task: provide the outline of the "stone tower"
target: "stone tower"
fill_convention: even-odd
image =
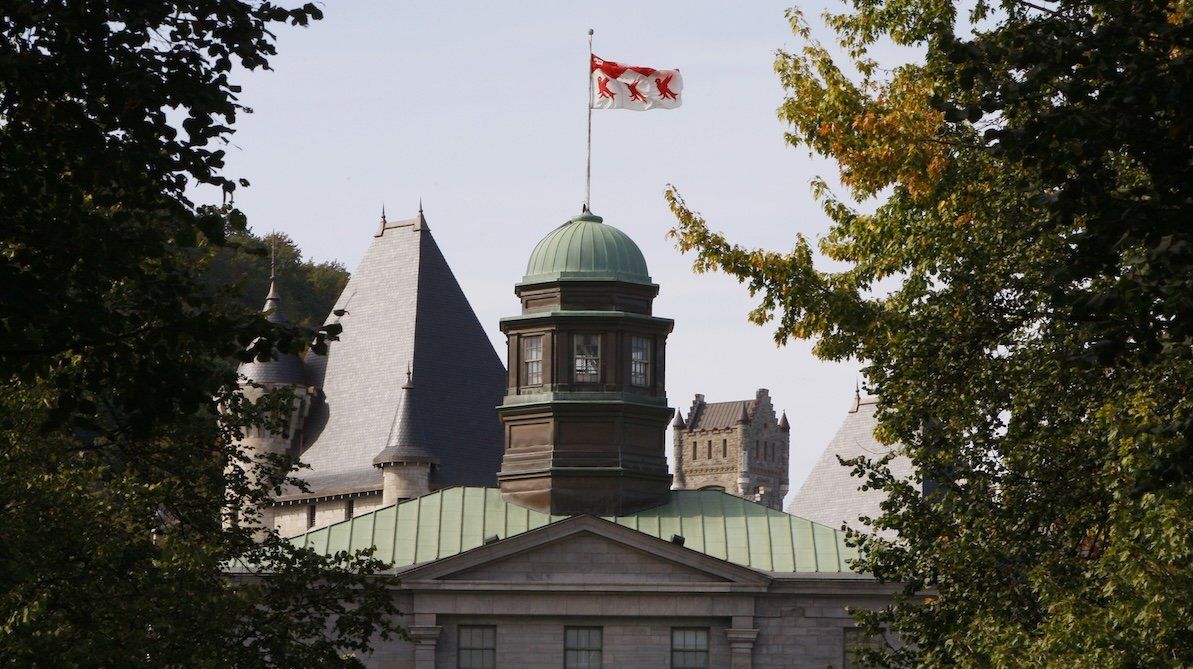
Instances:
[[[389,505],[430,492],[431,469],[438,464],[438,460],[424,446],[424,438],[418,424],[418,416],[413,403],[413,384],[408,370],[406,383],[402,387],[402,394],[385,447],[373,460],[374,466],[382,470],[383,478],[382,505]]]
[[[671,481],[665,457],[665,431],[673,411],[667,406],[664,377],[666,340],[674,321],[652,316],[652,303],[659,287],[651,282],[642,252],[627,235],[586,211],[546,235],[532,252],[524,278],[515,288],[523,313],[501,320],[501,330],[507,335],[509,370],[506,395],[498,411],[504,427],[506,448],[498,478],[503,497],[514,503],[550,514],[625,514],[667,502]]]
[[[237,373],[241,378],[241,391],[248,400],[256,400],[267,393],[281,389],[287,389],[293,394],[288,415],[283,417],[283,428],[279,433],[262,426],[246,427],[240,444],[245,453],[258,463],[265,455],[297,455],[303,442],[303,428],[311,405],[312,389],[308,387],[303,362],[294,354],[280,354],[268,360],[255,360],[241,364]],[[283,310],[275,277],[271,274],[271,284],[263,309],[269,323],[284,324],[288,322]],[[272,523],[272,509],[265,509],[263,522],[267,525]]]
[[[768,390],[759,388],[753,400],[707,403],[703,394],[696,394],[686,420],[678,413],[673,426],[673,455],[676,468],[675,482],[678,489],[717,489],[779,509],[788,490],[789,468],[790,428],[785,413],[777,420]]]

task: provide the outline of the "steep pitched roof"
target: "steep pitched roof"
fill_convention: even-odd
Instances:
[[[685,537],[684,547],[726,561],[760,571],[784,573],[850,573],[849,561],[856,557],[856,550],[845,546],[843,532],[718,491],[698,490],[673,490],[667,504],[625,516],[607,517],[603,519],[666,541],[676,534]],[[496,488],[457,487],[436,492],[298,535],[292,541],[327,556],[338,551],[376,547],[375,556],[398,569],[450,557],[482,545],[486,536],[495,535],[503,539],[573,517],[544,514],[505,502]]]
[[[756,400],[742,400],[726,402],[704,403],[698,410],[689,415],[687,430],[705,430],[731,428],[740,423],[743,413],[748,417],[754,415]]]
[[[332,311],[344,310],[338,320],[344,329],[338,341],[331,343],[327,356],[307,355],[309,382],[321,389],[321,400],[314,405],[307,423],[302,460],[312,467],[301,473],[315,494],[380,486],[382,473],[372,465],[374,457],[387,445],[408,368],[418,381],[417,404],[425,449],[440,462],[432,477],[433,486],[494,484],[503,449],[503,436],[495,410],[504,393],[507,373],[420,214],[416,219],[383,223]]]
[[[437,463],[437,459],[423,447],[424,442],[413,400],[413,384],[408,371],[406,383],[402,386],[403,394],[393,420],[385,448],[373,458],[373,466],[382,466],[399,463],[419,462],[428,463]]]
[[[295,386],[306,386],[306,372],[302,361],[296,354],[278,354],[274,359],[262,361],[256,360],[240,364],[238,373],[250,381],[263,384],[287,384]],[[284,324],[289,322],[283,310],[281,296],[272,274],[269,291],[262,309],[267,321],[277,324]]]
[[[860,491],[861,479],[850,476],[851,468],[840,465],[837,457],[847,460],[863,455],[876,460],[898,447],[884,445],[875,438],[877,398],[857,398],[854,406],[846,416],[835,436],[826,447],[815,465],[787,508],[787,512],[832,527],[839,527],[844,523],[857,530],[867,531],[867,527],[858,520],[862,516],[877,517],[881,512],[880,506],[885,494],[879,490]],[[909,459],[901,456],[893,459],[889,466],[896,477],[909,477],[915,472]]]

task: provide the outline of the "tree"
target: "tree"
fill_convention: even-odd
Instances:
[[[271,255],[274,259],[278,287],[285,299],[287,316],[297,327],[316,328],[324,322],[348,279],[348,272],[339,261],[315,262],[303,259],[303,253],[286,233],[274,232],[260,237],[247,230],[230,233],[227,244],[216,249],[207,260],[204,274],[206,283],[213,296],[225,289],[231,290],[240,304],[251,309],[259,309],[268,291]]]
[[[777,55],[776,68],[787,95],[778,116],[790,126],[789,143],[835,159],[846,194],[836,195],[822,179],[813,186],[832,225],[818,250],[847,269],[823,272],[808,241],[800,237],[790,253],[742,248],[719,234],[671,188],[667,195],[679,222],[672,232],[681,251],[695,251],[695,270],[721,270],[744,281],[761,302],[750,318],[757,323],[777,322],[776,339],[815,338],[818,357],[862,360],[869,388],[879,396],[879,437],[900,444],[919,472],[912,482],[893,479],[882,461],[847,462],[864,485],[885,490],[889,498],[871,527],[898,531],[896,540],[853,534],[863,555],[857,567],[906,586],[895,603],[880,613],[859,615],[872,630],[887,626],[911,645],[870,658],[887,666],[964,666],[1175,667],[1193,664],[1193,374],[1193,98],[1193,29],[1188,4],[1173,2],[983,2],[960,7],[945,0],[853,0],[845,12],[826,16],[843,58],[816,41],[798,11],[789,16],[803,49]],[[922,59],[885,68],[870,55],[882,40],[919,49]],[[921,494],[923,481],[935,483],[935,493]]]
[[[237,114],[246,111],[230,78],[235,68],[267,69],[277,23],[304,25],[321,15],[313,4],[291,9],[264,2],[205,0],[190,3],[101,1],[84,3],[4,2],[0,18],[0,327],[0,502],[5,515],[0,561],[0,665],[37,667],[232,666],[357,666],[351,654],[394,632],[393,605],[379,563],[363,554],[320,558],[271,534],[256,543],[249,523],[270,492],[289,476],[288,462],[248,460],[235,441],[245,425],[269,420],[285,397],[273,392],[251,403],[235,390],[235,361],[312,347],[320,352],[337,330],[274,326],[223,291],[209,291],[202,268],[234,237],[245,233],[245,217],[230,204],[239,181],[222,174],[224,149]],[[190,185],[227,200],[219,206],[200,206],[186,197]],[[246,515],[236,525],[227,514],[235,499]]]

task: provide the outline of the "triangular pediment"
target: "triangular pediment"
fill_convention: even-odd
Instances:
[[[756,571],[726,562],[593,516],[577,516],[507,539],[485,545],[459,555],[416,568],[402,575],[407,586],[433,580],[441,583],[534,584],[544,586],[610,586],[664,588],[685,585],[717,588],[764,587],[770,578]]]
[[[451,580],[498,582],[574,583],[580,581],[596,584],[621,584],[673,582],[725,582],[729,579],[636,549],[595,534],[585,532],[566,537],[515,555],[502,558],[448,575],[444,578]]]

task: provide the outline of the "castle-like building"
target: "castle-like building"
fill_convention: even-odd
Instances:
[[[753,400],[707,403],[703,394],[696,394],[686,420],[677,412],[673,427],[673,457],[676,473],[676,483],[679,488],[717,490],[755,501],[774,509],[781,509],[783,500],[788,491],[789,475],[790,426],[785,413],[777,418],[767,389],[759,389]]]
[[[666,390],[667,339],[675,323],[652,312],[657,291],[642,253],[629,236],[587,211],[547,233],[531,253],[524,278],[513,288],[521,309],[499,323],[508,343],[509,370],[503,368],[433,239],[422,211],[413,220],[384,221],[332,312],[344,328],[326,356],[282,357],[241,367],[245,378],[267,388],[288,387],[296,391],[289,428],[278,434],[250,431],[243,444],[251,453],[294,452],[304,464],[308,491],[286,490],[264,519],[297,544],[323,554],[371,548],[402,578],[393,594],[409,637],[380,642],[364,664],[378,669],[647,667],[752,669],[853,666],[855,646],[874,643],[856,631],[846,607],[881,607],[897,588],[850,569],[854,552],[837,526],[779,510],[786,486],[791,429],[784,415],[777,418],[765,389],[748,401],[708,403],[698,394],[685,419],[669,408]],[[270,318],[283,319],[284,299],[272,288],[266,303]],[[666,430],[674,413],[674,478],[667,468]]]

